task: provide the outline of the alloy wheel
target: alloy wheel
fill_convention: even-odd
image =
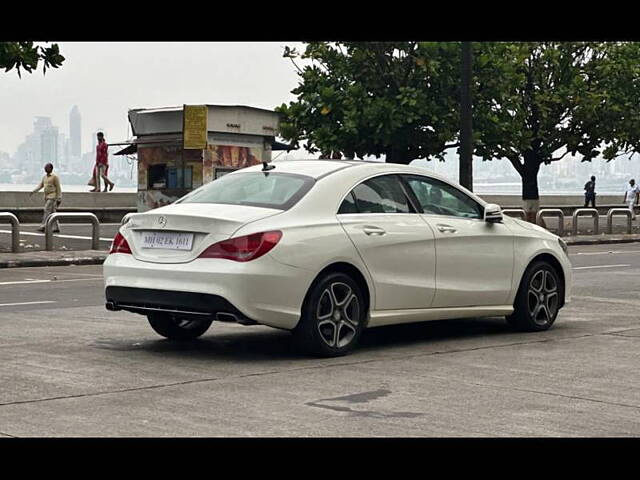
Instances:
[[[321,338],[324,343],[333,348],[342,348],[348,345],[357,334],[359,318],[360,318],[360,306],[358,298],[348,284],[340,282],[333,282],[322,293],[318,302],[316,310],[317,328]]]
[[[547,270],[540,269],[531,278],[529,285],[527,297],[529,315],[537,325],[544,325],[553,321],[558,308],[558,287],[557,282],[553,274]]]

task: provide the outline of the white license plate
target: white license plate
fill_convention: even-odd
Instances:
[[[193,241],[193,233],[161,232],[146,231],[148,232],[142,232],[142,248],[168,249],[177,250],[191,250]]]

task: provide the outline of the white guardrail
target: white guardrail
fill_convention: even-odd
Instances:
[[[20,223],[18,219],[14,214],[7,212],[0,212],[0,222],[5,223],[4,220],[8,220],[11,225],[12,245],[12,252],[17,254],[20,250],[19,235],[20,237]]]
[[[52,225],[56,220],[65,219],[82,219],[89,220],[93,227],[92,232],[92,250],[99,250],[100,230],[100,225],[97,216],[91,213],[53,213],[47,218],[45,226],[45,250],[49,251],[53,250],[53,234]]]

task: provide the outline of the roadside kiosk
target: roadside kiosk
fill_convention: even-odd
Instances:
[[[180,107],[129,110],[128,115],[134,138],[129,141],[111,145],[129,145],[114,155],[129,155],[137,153],[138,172],[137,209],[142,212],[169,204],[196,188],[231,171],[264,162],[271,162],[271,150],[283,150],[290,147],[275,141],[279,126],[279,114],[273,111],[245,106],[197,105],[185,105]]]

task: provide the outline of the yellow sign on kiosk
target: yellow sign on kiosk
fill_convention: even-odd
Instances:
[[[183,105],[183,149],[205,149],[207,146],[207,125],[208,109],[206,105]]]

